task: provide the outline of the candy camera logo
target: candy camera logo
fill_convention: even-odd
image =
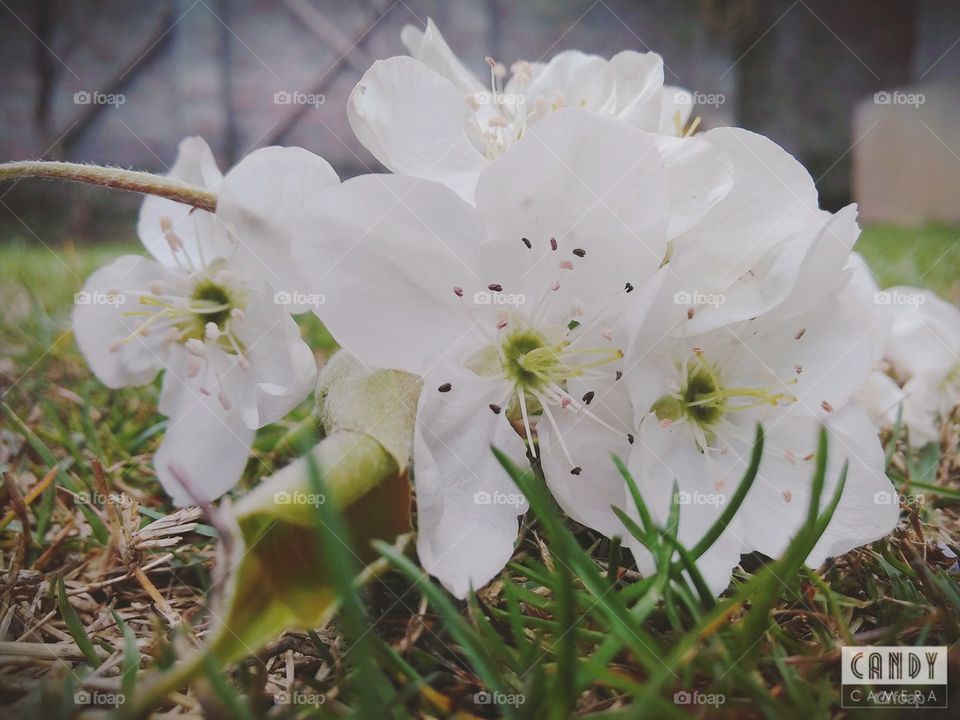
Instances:
[[[299,690],[292,691],[294,692],[278,691],[274,696],[274,702],[279,705],[304,705],[319,706],[325,703],[325,695],[321,693],[307,692]]]
[[[473,499],[475,505],[508,505],[514,507],[519,507],[523,505],[525,501],[524,495],[517,493],[506,493],[498,491],[492,493],[487,491],[479,491],[474,494]]]
[[[316,293],[306,293],[298,291],[288,291],[282,290],[275,292],[273,300],[274,304],[287,306],[288,305],[295,305],[316,307],[325,303],[325,295]]]
[[[874,504],[883,505],[903,504],[907,505],[918,504],[924,504],[925,500],[925,496],[921,493],[915,494],[908,494],[896,493],[889,491],[879,491],[873,495]]]
[[[705,505],[722,506],[726,499],[724,495],[717,493],[706,493],[698,491],[691,492],[685,491],[678,491],[676,494],[676,500],[679,505]]]
[[[308,505],[316,507],[326,502],[324,494],[284,491],[279,491],[274,494],[274,503],[278,505]]]
[[[717,108],[725,103],[725,95],[721,93],[705,93],[697,91],[690,92],[682,90],[675,92],[675,103],[681,105],[709,106]]]
[[[274,105],[309,105],[318,108],[325,103],[325,94],[305,93],[297,91],[279,91],[274,94],[273,99]]]
[[[517,707],[525,702],[525,695],[521,694],[511,694],[500,692],[478,691],[473,696],[473,702],[478,705],[507,705]]]
[[[947,708],[947,646],[900,647],[896,646],[844,646],[841,651],[842,683],[842,708],[868,707],[901,708]]]
[[[696,690],[692,692],[681,690],[675,693],[673,697],[673,702],[678,705],[700,705],[711,706],[716,708],[725,703],[725,695],[718,693],[703,693]]]
[[[705,293],[698,291],[679,291],[674,293],[673,300],[675,305],[690,306],[698,306],[707,305],[717,307],[725,303],[725,295],[718,293]]]
[[[925,95],[921,93],[905,93],[901,91],[881,91],[874,94],[874,103],[880,105],[910,105],[916,107],[925,103]]]
[[[525,295],[521,294],[508,293],[484,291],[479,291],[473,294],[473,302],[477,305],[497,305],[518,307],[526,302]]]
[[[126,103],[125,95],[118,93],[105,93],[98,91],[87,91],[83,90],[75,93],[73,97],[74,104],[79,105],[110,105],[118,107]]]
[[[115,307],[122,305],[126,302],[126,296],[118,291],[107,292],[95,291],[79,291],[74,296],[74,301],[76,305],[111,305]]]
[[[926,295],[919,293],[909,293],[897,290],[878,292],[874,294],[874,303],[880,305],[900,305],[911,306],[916,308],[924,304],[926,300]]]
[[[89,690],[79,689],[74,694],[74,704],[80,706],[117,707],[124,704],[125,700],[125,696],[120,693],[109,693],[96,690]]]

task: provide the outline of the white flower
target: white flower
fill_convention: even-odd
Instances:
[[[191,480],[192,489],[209,500],[219,497],[237,482],[247,461],[255,429],[282,417],[309,394],[316,372],[315,361],[286,305],[275,304],[271,280],[288,273],[289,246],[301,213],[297,207],[307,192],[339,182],[325,161],[297,148],[268,148],[252,153],[222,178],[207,145],[197,137],[183,141],[171,175],[195,186],[217,190],[219,198],[216,215],[156,197],[144,200],[137,233],[153,258],[125,254],[93,274],[78,295],[73,317],[77,344],[96,376],[110,388],[148,383],[163,369],[165,373],[158,407],[171,421],[154,460],[159,479],[178,506],[195,500],[175,477],[175,472]]]
[[[960,309],[926,289],[907,287],[892,287],[877,295],[877,301],[888,313],[892,323],[884,350],[893,377],[902,383],[903,401],[902,422],[909,430],[911,443],[917,446],[940,439],[939,425],[950,417],[960,402]]]
[[[395,57],[375,63],[356,86],[348,102],[348,115],[355,134],[373,155],[393,172],[444,182],[471,203],[479,172],[523,137],[529,128],[560,107],[579,107],[620,120],[640,129],[672,135],[684,134],[693,96],[676,88],[663,86],[663,62],[658,54],[622,51],[609,60],[577,51],[562,52],[546,63],[516,62],[510,70],[488,58],[490,77],[489,86],[470,72],[452,52],[432,21],[428,21],[426,31],[407,25],[401,36],[412,57]]]
[[[631,311],[641,319],[626,357],[623,380],[595,386],[594,412],[611,422],[636,422],[636,430],[618,443],[577,418],[562,418],[558,428],[539,429],[545,477],[563,509],[575,519],[607,535],[626,537],[643,573],[653,570],[652,557],[629,535],[609,509],[612,504],[636,516],[635,509],[609,454],[631,459],[628,465],[656,521],[665,523],[675,481],[681,494],[679,540],[691,548],[720,514],[747,469],[756,423],[764,425],[766,442],[758,478],[734,520],[699,565],[714,592],[723,591],[741,554],[757,550],[774,557],[782,553],[805,517],[819,422],[826,422],[831,439],[826,498],[835,485],[843,460],[850,464],[845,492],[832,522],[808,560],[811,565],[887,534],[897,522],[896,504],[876,503],[874,496],[892,489],[885,475],[882,448],[868,416],[850,398],[865,383],[876,358],[872,296],[851,280],[853,265],[841,261],[857,234],[835,231],[853,220],[853,212],[845,211],[835,216],[802,255],[788,243],[750,274],[749,284],[768,292],[744,292],[739,299],[741,312],[722,312],[723,305],[696,311],[675,300],[679,288],[698,282],[696,245],[680,252],[657,276],[661,284],[653,301]],[[549,450],[563,439],[574,455],[588,457],[578,482],[562,477]],[[623,397],[623,384],[630,389],[630,399]]]
[[[616,438],[627,438],[626,424],[613,425],[592,411],[591,382],[618,377],[624,343],[615,334],[616,317],[633,291],[642,292],[664,258],[674,195],[670,187],[677,166],[661,159],[655,136],[579,109],[554,112],[530,131],[530,140],[515,146],[479,175],[475,209],[442,185],[407,177],[374,175],[351,179],[313,203],[318,216],[313,240],[293,246],[298,267],[330,267],[316,279],[328,290],[321,317],[340,344],[366,364],[409,371],[424,377],[415,434],[414,463],[419,519],[419,554],[423,565],[459,597],[490,580],[510,558],[524,501],[489,449],[493,444],[520,460],[525,450],[519,433],[530,439],[533,425],[551,425],[567,414],[585,417]],[[707,162],[702,173],[682,173],[685,193],[702,197],[728,180],[721,163]],[[555,450],[564,476],[577,477],[581,460],[558,445]],[[694,203],[680,204],[681,212],[690,212]]]

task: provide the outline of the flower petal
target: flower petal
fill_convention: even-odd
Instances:
[[[630,458],[629,468],[655,523],[662,527],[668,519],[675,484],[679,493],[680,513],[677,539],[688,548],[693,548],[718,518],[730,496],[735,491],[750,458],[733,452],[717,457],[701,453],[696,446],[690,428],[681,422],[668,427],[661,427],[654,416],[648,416],[641,424]],[[743,529],[736,517],[697,563],[711,592],[718,595],[729,585],[732,569],[738,565],[744,548]],[[628,542],[642,573],[649,574],[654,570],[653,560],[648,551],[631,536]],[[631,501],[627,512],[638,521],[640,515]]]
[[[166,353],[162,333],[135,334],[135,330],[145,321],[142,317],[135,318],[124,314],[138,308],[140,297],[153,280],[171,280],[169,275],[157,261],[136,255],[124,255],[93,273],[77,295],[72,317],[72,322],[77,344],[92,371],[103,384],[111,388],[143,384],[150,381],[162,366]]]
[[[468,119],[472,111],[467,104],[465,95],[446,79],[419,61],[408,57],[394,57],[376,63],[366,72],[350,95],[347,108],[349,121],[356,136],[375,157],[393,172],[442,182],[453,189],[468,201],[472,201],[477,175],[487,162],[467,136]]]
[[[341,345],[367,365],[422,374],[429,366],[471,337],[486,345],[453,287],[477,286],[482,280],[476,275],[484,233],[477,211],[442,185],[394,175],[368,175],[352,179],[326,192],[314,202],[313,237],[296,242],[293,251],[298,267],[311,269],[311,281],[324,292],[325,302],[315,310]]]
[[[673,136],[683,136],[694,107],[693,96],[688,90],[676,86],[664,85],[660,97],[659,132],[664,135]]]
[[[462,98],[475,92],[483,91],[485,87],[475,75],[467,69],[450,48],[432,19],[428,18],[426,30],[422,30],[412,25],[406,25],[401,32],[401,39],[413,58],[418,60],[434,71],[453,83]]]
[[[418,510],[418,551],[422,566],[456,596],[463,599],[471,588],[481,588],[502,569],[512,555],[518,529],[517,517],[527,510],[526,500],[492,453],[491,445],[504,452],[522,467],[525,460],[524,444],[503,413],[494,414],[488,404],[504,404],[509,384],[480,377],[462,367],[448,365],[437,369],[426,378],[418,409],[414,446],[414,463]],[[450,383],[449,391],[440,392],[437,387]]]
[[[631,50],[616,53],[608,63],[614,77],[616,90],[616,113],[619,118],[640,129],[657,133],[660,129],[661,110],[664,75],[662,57],[654,52],[639,53]]]
[[[225,175],[220,189],[216,215],[224,226],[232,226],[238,245],[231,261],[232,272],[264,279],[275,290],[291,293],[303,290],[299,285],[299,275],[289,255],[294,238],[312,232],[307,211],[315,195],[339,183],[338,175],[323,158],[298,147],[266,147],[250,153]],[[287,309],[292,312],[312,309],[304,304],[292,303]]]
[[[170,268],[176,267],[177,263],[163,228],[168,222],[171,230],[183,243],[183,251],[180,255],[180,262],[185,254],[195,266],[199,266],[203,257],[210,261],[217,257],[227,258],[232,249],[226,229],[219,227],[213,215],[205,211],[195,209],[190,206],[149,194],[142,203],[138,220],[137,232],[144,246],[163,266]],[[176,160],[167,175],[192,186],[215,191],[219,190],[222,177],[209,146],[201,137],[188,137],[180,142]]]
[[[477,188],[477,206],[486,220],[490,239],[517,243],[525,236],[537,247],[529,262],[537,267],[529,282],[537,288],[553,280],[558,263],[576,248],[587,251],[584,266],[564,277],[564,283],[606,295],[609,289],[621,290],[627,280],[638,286],[654,273],[666,253],[666,228],[668,216],[667,176],[653,136],[610,118],[604,118],[584,110],[573,108],[552,112],[528,132],[523,139],[482,173]],[[558,241],[558,254],[545,249],[551,237]],[[602,263],[591,259],[602,254],[605,259]],[[605,276],[605,285],[596,281]]]
[[[629,534],[611,510],[611,505],[625,510],[628,502],[624,480],[611,458],[615,454],[626,462],[631,450],[626,429],[619,435],[586,416],[571,409],[551,408],[560,435],[546,417],[541,417],[538,424],[539,453],[544,476],[548,486],[563,510],[574,520],[610,537],[617,535],[625,539]],[[633,423],[633,409],[621,387],[612,381],[600,386],[592,383],[589,387],[595,394],[590,404],[590,411],[615,428],[631,428]],[[570,381],[568,388],[570,395],[580,398],[589,388],[581,382]],[[571,474],[572,467],[563,449],[563,445],[581,471],[578,475]]]
[[[579,107],[591,111],[612,114],[616,106],[616,88],[614,72],[604,58],[574,50],[558,53],[533,77],[526,91],[527,100],[533,101],[540,97],[544,98],[552,105],[559,107]]]
[[[224,411],[216,397],[199,395],[182,413],[172,418],[154,459],[158,479],[176,506],[194,505],[198,500],[177,480],[176,473],[188,480],[191,490],[201,496],[202,500],[213,501],[233,487],[239,480],[249,457],[255,431],[248,428],[237,411]]]
[[[875,430],[864,412],[853,404],[834,414],[829,423],[828,462],[821,507],[828,503],[836,487],[843,463],[848,462],[848,472],[843,494],[829,526],[806,561],[810,566],[818,566],[828,557],[838,555],[883,537],[894,529],[900,511],[895,489],[885,474],[883,451]],[[741,509],[743,526],[750,529],[747,539],[752,548],[774,558],[782,555],[804,521],[808,508],[815,460],[809,455],[817,450],[818,422],[812,418],[785,417],[767,428],[764,454],[757,479]]]

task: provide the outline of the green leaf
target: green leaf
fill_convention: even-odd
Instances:
[[[59,610],[70,634],[89,664],[96,668],[101,664],[100,658],[77,612],[70,603],[66,593],[64,579],[60,578],[57,586]]]

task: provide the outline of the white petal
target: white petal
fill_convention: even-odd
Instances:
[[[523,443],[502,412],[495,415],[488,406],[499,402],[506,408],[504,393],[510,389],[505,383],[481,378],[461,367],[447,366],[438,369],[426,378],[418,409],[414,449],[414,469],[418,510],[418,552],[422,565],[457,597],[464,598],[471,587],[479,589],[498,573],[511,557],[518,530],[518,516],[527,510],[526,500],[492,453],[491,445],[503,451],[521,467],[525,464]],[[439,392],[438,387],[446,382],[452,384],[449,392]]]
[[[668,519],[675,483],[679,494],[680,508],[678,538],[688,549],[692,549],[719,517],[731,494],[736,490],[750,457],[732,453],[720,456],[706,456],[697,449],[688,425],[677,423],[668,428],[661,427],[655,417],[649,416],[641,424],[631,455],[629,468],[655,523],[662,528]],[[744,546],[744,530],[735,518],[699,561],[698,566],[712,592],[719,595],[728,585],[733,568],[738,565]],[[653,558],[631,535],[630,545],[642,573],[649,574],[654,570]],[[631,501],[627,512],[639,522],[639,514]]]
[[[577,107],[596,112],[612,114],[616,107],[616,87],[613,70],[603,58],[578,51],[563,51],[554,56],[532,80],[526,92],[528,102],[533,102],[539,97],[545,98],[550,104],[560,107]]]
[[[175,472],[187,479],[192,491],[208,501],[215,500],[234,486],[240,478],[249,456],[254,434],[241,419],[237,411],[224,411],[216,397],[208,397],[200,395],[179,415],[171,418],[168,428],[154,459],[158,479],[176,506],[195,505],[196,499],[177,479]]]
[[[748,131],[734,128],[716,128],[697,137],[725,152],[734,164],[734,186],[687,235],[700,239],[704,253],[708,253],[718,272],[731,282],[748,270],[759,257],[778,242],[798,232],[824,215],[817,207],[817,192],[812,178],[799,162],[773,141]],[[677,240],[678,250],[686,238]]]
[[[467,200],[472,201],[477,175],[488,162],[467,137],[467,123],[472,111],[467,104],[465,95],[446,79],[417,60],[405,57],[394,57],[374,64],[364,75],[351,93],[347,108],[351,127],[358,138],[375,157],[393,172],[442,182]]]
[[[127,255],[118,258],[91,275],[77,295],[72,317],[73,327],[78,347],[93,372],[102,383],[111,388],[143,384],[150,381],[163,365],[166,354],[161,331],[155,331],[144,336],[133,332],[148,318],[128,316],[124,313],[140,310],[139,300],[142,294],[149,292],[148,285],[155,280],[168,280],[171,276],[156,262],[141,256]]]
[[[690,91],[676,86],[665,85],[662,90],[660,100],[659,132],[664,135],[675,136],[681,136],[685,131],[693,109],[693,96]]]
[[[821,508],[828,503],[836,487],[844,460],[849,463],[846,483],[841,500],[827,529],[806,561],[812,566],[819,566],[827,557],[836,556],[885,536],[896,527],[899,510],[895,489],[885,474],[882,446],[869,419],[860,408],[851,405],[833,414],[830,420],[827,470]],[[764,452],[758,476],[741,510],[743,527],[749,528],[748,540],[753,548],[773,557],[781,556],[804,521],[808,509],[815,459],[805,459],[816,450],[818,425],[814,419],[789,417],[767,428]]]
[[[324,190],[340,183],[337,174],[323,158],[298,147],[267,147],[255,151],[244,158],[224,176],[219,194],[217,215],[222,224],[233,229],[238,246],[231,262],[231,271],[263,279],[276,290],[291,293],[302,291],[300,275],[291,258],[291,247],[295,238],[312,233],[308,212],[313,199]],[[286,308],[292,312],[312,309],[295,303]]]
[[[169,268],[177,266],[175,258],[163,229],[164,225],[169,221],[173,233],[183,242],[182,262],[184,253],[195,265],[199,265],[202,251],[204,259],[211,261],[217,257],[228,257],[230,249],[228,236],[218,225],[212,214],[201,210],[195,210],[187,205],[151,195],[145,198],[140,210],[137,229],[138,234],[145,247],[160,263]],[[222,177],[210,148],[201,137],[189,137],[180,142],[176,160],[167,175],[192,186],[215,191],[219,190]]]
[[[261,296],[256,305],[249,306],[243,322],[232,323],[245,350],[244,355],[250,366],[246,369],[234,361],[222,382],[237,387],[243,393],[241,403],[245,420],[250,427],[257,428],[280,419],[303,401],[312,391],[317,373],[316,361],[310,348],[302,339],[299,326],[285,310],[269,303],[269,298]]]
[[[625,539],[629,534],[611,510],[611,505],[626,510],[628,503],[625,484],[611,457],[615,454],[626,463],[631,450],[626,431],[633,425],[633,411],[621,386],[612,381],[602,385],[592,384],[595,395],[589,407],[590,411],[615,428],[624,428],[623,434],[616,434],[588,417],[571,409],[551,408],[560,433],[560,438],[546,417],[541,417],[538,423],[539,450],[542,468],[548,486],[565,513],[575,520],[609,537],[617,535]],[[571,382],[568,392],[579,399],[588,388],[582,383]],[[583,469],[579,475],[571,475],[572,466],[563,450],[561,439],[575,465]]]
[[[670,238],[676,237],[697,224],[731,189],[734,183],[734,166],[724,151],[696,137],[686,138],[660,137],[657,144],[665,162],[669,180],[670,223],[668,233]]]
[[[401,39],[412,56],[454,84],[461,98],[469,94],[484,90],[486,86],[474,74],[469,71],[449,47],[432,19],[428,19],[426,31],[422,31],[413,25],[406,25],[401,32]]]
[[[615,80],[617,105],[616,110],[617,116],[635,127],[652,132],[660,132],[661,102],[664,76],[662,58],[655,52],[640,53],[635,51],[622,51],[611,58],[609,64]]]
[[[628,280],[638,287],[656,270],[666,253],[667,179],[654,137],[616,120],[575,108],[553,112],[528,132],[525,138],[483,172],[477,187],[477,208],[484,214],[490,239],[517,243],[525,236],[536,246],[531,256],[537,267],[533,285],[545,286],[557,275],[557,262],[570,258],[574,248],[584,249],[588,255],[576,270],[562,279],[595,294],[610,289],[620,291]],[[559,252],[546,251],[550,238],[557,239]],[[606,259],[602,263],[597,259],[602,251]],[[605,276],[606,288],[597,281]]]
[[[931,291],[919,288],[897,286],[884,291],[877,299],[883,303],[892,320],[892,325],[885,353],[887,359],[891,362],[898,377],[905,380],[916,374],[946,374],[957,364],[960,353],[960,309],[940,298]]]
[[[312,276],[325,295],[325,302],[315,310],[340,344],[369,366],[406,370],[418,375],[458,345],[472,338],[486,344],[464,307],[464,301],[455,295],[454,286],[472,293],[491,282],[476,275],[484,235],[477,211],[441,185],[395,175],[369,175],[354,178],[327,192],[314,203],[313,239],[294,244],[294,259],[301,267],[313,269]]]

